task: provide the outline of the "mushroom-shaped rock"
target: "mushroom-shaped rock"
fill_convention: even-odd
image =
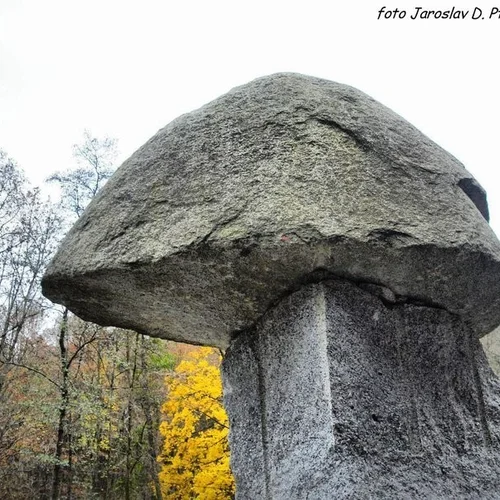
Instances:
[[[232,334],[249,328],[282,297],[306,284],[332,276],[383,286],[396,301],[416,301],[445,309],[469,320],[478,335],[489,333],[500,321],[500,246],[487,222],[488,214],[484,191],[460,163],[399,116],[355,88],[298,74],[276,74],[242,85],[196,111],[179,117],[160,131],[120,167],[67,236],[43,279],[44,294],[89,321],[134,329],[147,334],[180,341],[226,347]]]
[[[354,88],[296,74],[278,74],[254,81],[167,125],[121,166],[69,233],[43,279],[44,294],[86,319],[180,341],[227,347],[223,367],[225,401],[230,421],[231,460],[239,499],[290,500],[344,498],[497,498],[500,490],[500,385],[489,369],[477,338],[500,323],[500,245],[487,223],[488,213],[484,191],[461,164],[397,115]]]

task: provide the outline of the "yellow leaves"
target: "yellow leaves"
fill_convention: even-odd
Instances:
[[[189,352],[186,358],[180,362],[173,373],[165,378],[170,395],[162,408],[165,420],[160,427],[160,431],[165,441],[162,453],[158,459],[163,465],[160,474],[160,480],[165,498],[176,500],[192,499],[209,500],[219,500],[233,498],[234,484],[229,465],[229,452],[227,439],[228,429],[228,419],[222,405],[222,387],[219,370],[220,356],[215,349],[207,348],[199,348]]]

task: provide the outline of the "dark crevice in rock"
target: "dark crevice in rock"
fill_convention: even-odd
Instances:
[[[487,203],[486,194],[480,185],[474,179],[470,178],[463,178],[457,183],[460,188],[468,197],[474,204],[485,219],[489,222],[489,211]]]
[[[427,299],[413,297],[397,296],[397,300],[395,304],[390,304],[392,303],[386,301],[381,297],[382,302],[389,308],[396,306],[403,305],[412,305],[412,306],[429,308],[441,310],[448,312],[449,314],[456,315],[456,311],[451,311],[439,303],[435,303]]]
[[[379,229],[373,230],[367,235],[376,240],[390,243],[397,242],[406,243],[410,240],[414,240],[416,238],[409,233],[386,228]]]

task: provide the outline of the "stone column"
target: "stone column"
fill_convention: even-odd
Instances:
[[[328,281],[307,286],[285,298],[262,318],[252,332],[246,332],[235,339],[226,353],[223,367],[226,407],[229,414],[231,430],[232,467],[236,478],[238,499],[271,499],[275,500],[353,498],[491,498],[500,495],[500,458],[498,454],[500,388],[497,380],[491,373],[477,338],[459,317],[432,306],[388,303],[378,296],[352,283],[344,281]]]

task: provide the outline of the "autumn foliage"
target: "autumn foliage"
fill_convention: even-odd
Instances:
[[[72,500],[102,499],[110,500],[231,499],[234,489],[229,464],[227,419],[221,404],[220,357],[217,351],[153,339],[131,331],[103,327],[82,321],[67,310],[49,304],[41,294],[40,279],[65,230],[69,228],[111,173],[115,141],[95,138],[86,132],[83,144],[74,146],[78,169],[54,174],[50,179],[58,184],[63,196],[60,205],[41,198],[41,191],[31,187],[14,160],[0,150],[0,500],[7,500]]]
[[[168,398],[162,408],[165,419],[159,429],[165,441],[159,460],[162,465],[160,473],[160,481],[164,498],[175,500],[193,499],[214,500],[229,499],[234,497],[234,482],[229,467],[228,428],[228,420],[222,404],[222,386],[219,370],[220,356],[213,348],[199,348],[191,350],[166,379]]]

